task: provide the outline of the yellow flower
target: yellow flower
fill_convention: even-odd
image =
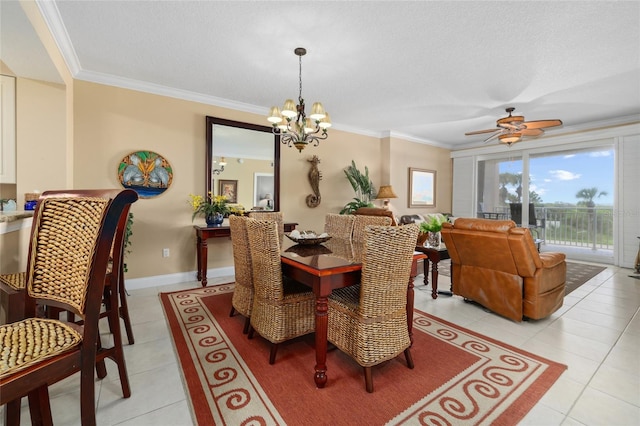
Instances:
[[[192,220],[199,215],[207,217],[212,215],[215,213],[219,213],[224,215],[229,213],[230,210],[227,204],[228,202],[227,197],[219,195],[215,196],[209,191],[207,199],[200,195],[189,194],[190,200],[189,204],[191,205],[193,213],[192,216]]]

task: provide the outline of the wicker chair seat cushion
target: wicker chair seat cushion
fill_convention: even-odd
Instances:
[[[0,275],[0,281],[7,285],[13,289],[17,290],[24,289],[26,284],[26,272],[18,272],[20,273],[4,274]]]
[[[0,379],[11,375],[32,365],[40,363],[45,360],[73,349],[83,341],[80,333],[68,325],[57,320],[30,318],[22,321],[0,326]]]

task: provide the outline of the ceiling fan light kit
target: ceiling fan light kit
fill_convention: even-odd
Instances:
[[[522,136],[522,134],[520,133],[513,133],[509,134],[502,134],[498,136],[500,143],[506,144],[510,146],[514,143],[518,142]]]
[[[559,126],[563,124],[561,120],[557,119],[531,121],[526,122],[523,116],[513,116],[512,114],[515,108],[509,107],[505,110],[509,116],[501,118],[496,121],[496,128],[469,132],[464,135],[474,135],[488,133],[494,133],[483,142],[486,143],[496,138],[501,142],[509,146],[521,140],[523,136],[527,137],[532,136],[538,136],[544,133],[543,128]]]

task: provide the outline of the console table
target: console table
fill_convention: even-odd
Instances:
[[[197,278],[204,288],[207,284],[207,267],[208,251],[207,240],[210,238],[222,238],[231,236],[230,226],[214,226],[210,227],[204,226],[193,226],[196,234],[196,247],[197,269]],[[284,228],[285,232],[290,232],[296,228],[297,223],[284,223]]]

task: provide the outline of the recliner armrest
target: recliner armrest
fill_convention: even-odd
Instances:
[[[544,268],[551,268],[565,261],[566,257],[565,253],[553,252],[545,252],[539,254],[541,260]]]

